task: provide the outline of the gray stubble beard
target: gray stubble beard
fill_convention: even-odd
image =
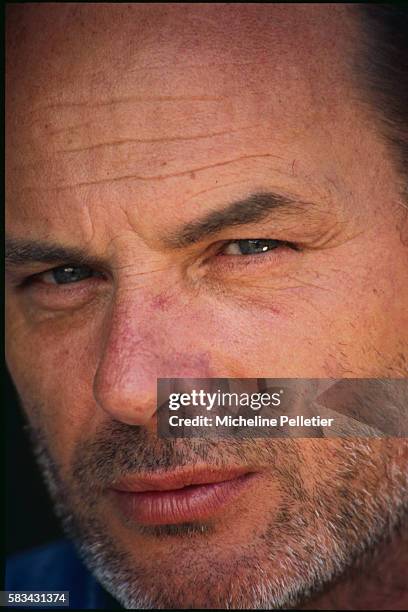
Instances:
[[[379,543],[387,539],[408,516],[408,476],[395,462],[389,465],[389,480],[376,490],[363,486],[352,488],[347,475],[358,472],[367,476],[375,475],[378,466],[372,459],[372,450],[368,441],[342,441],[341,473],[333,474],[330,482],[317,487],[315,497],[291,503],[291,474],[282,472],[278,476],[286,495],[286,507],[270,516],[267,526],[258,542],[248,543],[244,551],[239,551],[235,559],[219,562],[210,548],[207,559],[196,561],[197,539],[212,533],[211,525],[195,524],[161,529],[161,533],[151,533],[151,537],[167,537],[171,543],[177,538],[186,552],[185,558],[178,552],[172,568],[162,567],[159,559],[150,576],[127,551],[120,549],[108,532],[97,513],[89,514],[79,509],[92,507],[89,501],[75,497],[63,481],[40,430],[30,425],[30,432],[37,460],[65,532],[74,542],[83,561],[101,584],[125,609],[184,608],[196,607],[230,609],[262,609],[291,608],[328,588],[334,579],[375,550]],[[184,563],[190,571],[195,560],[197,564],[197,575],[187,575],[183,587],[174,592],[171,586],[185,568],[176,563]],[[222,577],[226,585],[220,588]]]

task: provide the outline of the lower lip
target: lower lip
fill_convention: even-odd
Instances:
[[[114,498],[123,514],[132,521],[145,525],[151,525],[174,524],[207,519],[214,515],[221,510],[229,503],[243,492],[256,475],[251,473],[230,480],[214,483],[195,485],[173,490],[150,491],[133,493],[126,491],[112,490]]]

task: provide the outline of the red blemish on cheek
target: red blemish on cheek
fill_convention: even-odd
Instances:
[[[151,301],[151,308],[154,310],[164,310],[172,304],[172,299],[167,295],[163,293],[162,293],[153,297]]]
[[[276,306],[270,305],[269,305],[267,309],[270,314],[276,315],[280,315],[282,314],[282,310]]]

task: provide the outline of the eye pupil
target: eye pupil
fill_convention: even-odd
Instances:
[[[264,240],[260,239],[249,239],[245,240],[239,240],[238,245],[241,253],[245,255],[261,253],[266,252],[272,249],[279,247],[281,243],[277,240],[267,239]]]
[[[57,268],[52,271],[52,275],[55,283],[60,284],[64,284],[76,282],[87,278],[92,276],[92,270],[86,267],[74,266],[65,266],[63,267]]]

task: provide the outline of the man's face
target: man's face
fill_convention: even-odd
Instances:
[[[164,442],[155,436],[156,384],[157,377],[304,377],[405,377],[408,354],[408,255],[402,239],[400,182],[392,157],[368,108],[361,102],[347,62],[355,51],[359,33],[349,8],[293,5],[159,5],[59,5],[13,7],[10,13],[8,115],[7,236],[13,241],[8,279],[7,360],[67,523],[83,542],[90,566],[124,603],[181,607],[237,607],[290,602],[342,569],[364,541],[372,540],[407,498],[402,479],[407,447],[395,441],[251,440],[240,443]],[[119,477],[193,468],[197,470],[237,470],[256,474],[232,501],[200,520],[164,523],[125,518],[111,488]]]

